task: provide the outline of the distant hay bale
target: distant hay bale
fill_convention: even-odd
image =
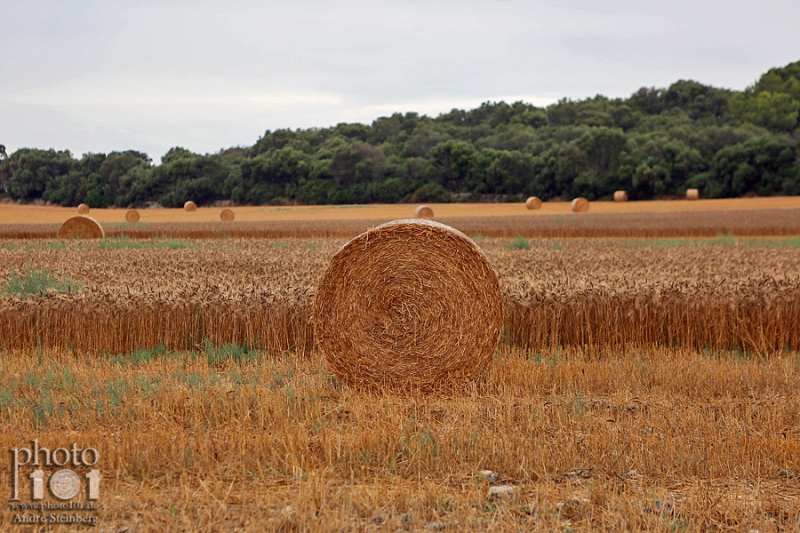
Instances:
[[[415,213],[415,218],[433,218],[434,214],[433,209],[426,205],[421,205],[416,208]]]
[[[84,203],[80,203],[77,209],[78,213],[84,215],[88,213],[89,213],[90,209],[88,205]]]
[[[585,212],[589,210],[589,201],[585,198],[579,197],[572,200],[571,207],[572,212]]]
[[[628,200],[628,196],[627,192],[623,190],[619,190],[614,193],[614,201],[617,202],[627,202]]]
[[[57,233],[58,239],[68,239],[72,238],[89,239],[104,238],[104,231],[98,222],[92,218],[87,216],[79,215],[68,219],[62,224]]]
[[[184,205],[184,210],[187,212],[194,212],[197,210],[197,206],[195,202],[191,201],[187,201]]]
[[[221,211],[220,216],[221,221],[228,222],[233,221],[235,217],[234,213],[231,209],[227,208]]]
[[[317,289],[312,314],[313,327],[319,349],[338,378],[352,385],[373,388],[410,389],[423,391],[454,386],[476,378],[487,368],[497,347],[504,324],[502,298],[497,277],[489,262],[475,243],[459,231],[434,221],[414,219],[405,219],[383,224],[356,237],[341,248],[331,261]]]
[[[134,224],[138,222],[140,219],[140,215],[138,211],[133,209],[126,211],[125,219],[128,224]]]
[[[686,189],[686,199],[689,200],[698,200],[699,198],[699,190],[696,188]]]
[[[533,196],[526,199],[525,205],[528,210],[537,210],[541,208],[542,202],[540,198]]]

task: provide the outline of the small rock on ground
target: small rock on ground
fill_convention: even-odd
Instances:
[[[499,478],[499,473],[489,470],[482,470],[478,472],[478,473],[484,480],[491,484],[497,482]]]
[[[511,485],[503,485],[499,486],[493,486],[489,488],[488,495],[488,499],[494,501],[506,499],[513,499],[517,497],[518,493],[517,488]]]

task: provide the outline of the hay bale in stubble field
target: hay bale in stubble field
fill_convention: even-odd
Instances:
[[[221,211],[220,216],[221,221],[228,222],[233,221],[235,217],[234,213],[231,209],[227,208]]]
[[[571,207],[572,212],[585,212],[589,210],[589,201],[585,198],[579,197],[572,200]]]
[[[416,208],[415,213],[415,218],[433,218],[434,214],[433,209],[426,205],[421,205]]]
[[[691,188],[686,190],[686,199],[689,200],[698,200],[699,198],[699,190],[695,188]]]
[[[312,315],[315,336],[320,350],[338,378],[352,385],[379,388],[429,390],[457,385],[476,378],[487,368],[497,347],[504,324],[502,298],[497,277],[485,256],[473,241],[453,228],[429,220],[407,219],[384,224],[358,236],[341,248],[331,261],[316,292]]]
[[[191,201],[187,201],[184,205],[184,210],[187,212],[194,212],[197,210],[197,206],[195,202]]]
[[[627,202],[628,200],[628,196],[627,192],[623,190],[619,190],[614,193],[614,201],[617,202]]]
[[[540,198],[533,196],[526,199],[525,205],[528,210],[536,210],[541,208],[542,202]]]
[[[140,219],[140,215],[138,211],[133,209],[126,211],[125,219],[127,223],[132,224],[136,224]]]
[[[77,209],[78,213],[84,215],[89,213],[90,209],[88,205],[84,203],[80,203]]]
[[[90,217],[81,215],[69,218],[62,224],[57,233],[57,237],[60,239],[78,238],[85,239],[104,238],[104,231],[97,221]]]

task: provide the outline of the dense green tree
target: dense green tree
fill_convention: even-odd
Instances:
[[[44,150],[23,148],[16,151],[2,164],[7,167],[6,172],[10,174],[7,187],[9,195],[14,199],[27,202],[42,198],[48,186],[54,183],[59,178],[68,174],[72,169],[74,161],[69,151]]]

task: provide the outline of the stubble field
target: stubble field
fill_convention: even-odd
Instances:
[[[480,382],[434,395],[364,392],[339,384],[316,351],[308,320],[315,288],[330,258],[349,236],[191,239],[185,236],[118,236],[91,242],[14,238],[0,241],[0,282],[8,294],[0,295],[0,449],[30,445],[31,438],[53,448],[76,443],[100,450],[101,491],[98,531],[629,531],[792,531],[800,527],[800,242],[790,224],[785,232],[736,232],[725,219],[700,213],[721,229],[705,238],[667,231],[648,238],[635,233],[603,238],[527,235],[512,218],[475,217],[471,233],[499,275],[505,306],[507,328],[488,374]],[[50,271],[62,290],[21,296],[24,278]],[[0,529],[17,531],[38,528],[11,524],[17,511],[5,506],[0,513]],[[489,487],[514,485],[508,497],[489,498]],[[786,224],[797,212],[775,210],[771,219]],[[0,468],[10,487],[10,463],[5,459]],[[347,234],[359,228],[325,223]],[[481,470],[494,470],[499,479],[484,479]]]

